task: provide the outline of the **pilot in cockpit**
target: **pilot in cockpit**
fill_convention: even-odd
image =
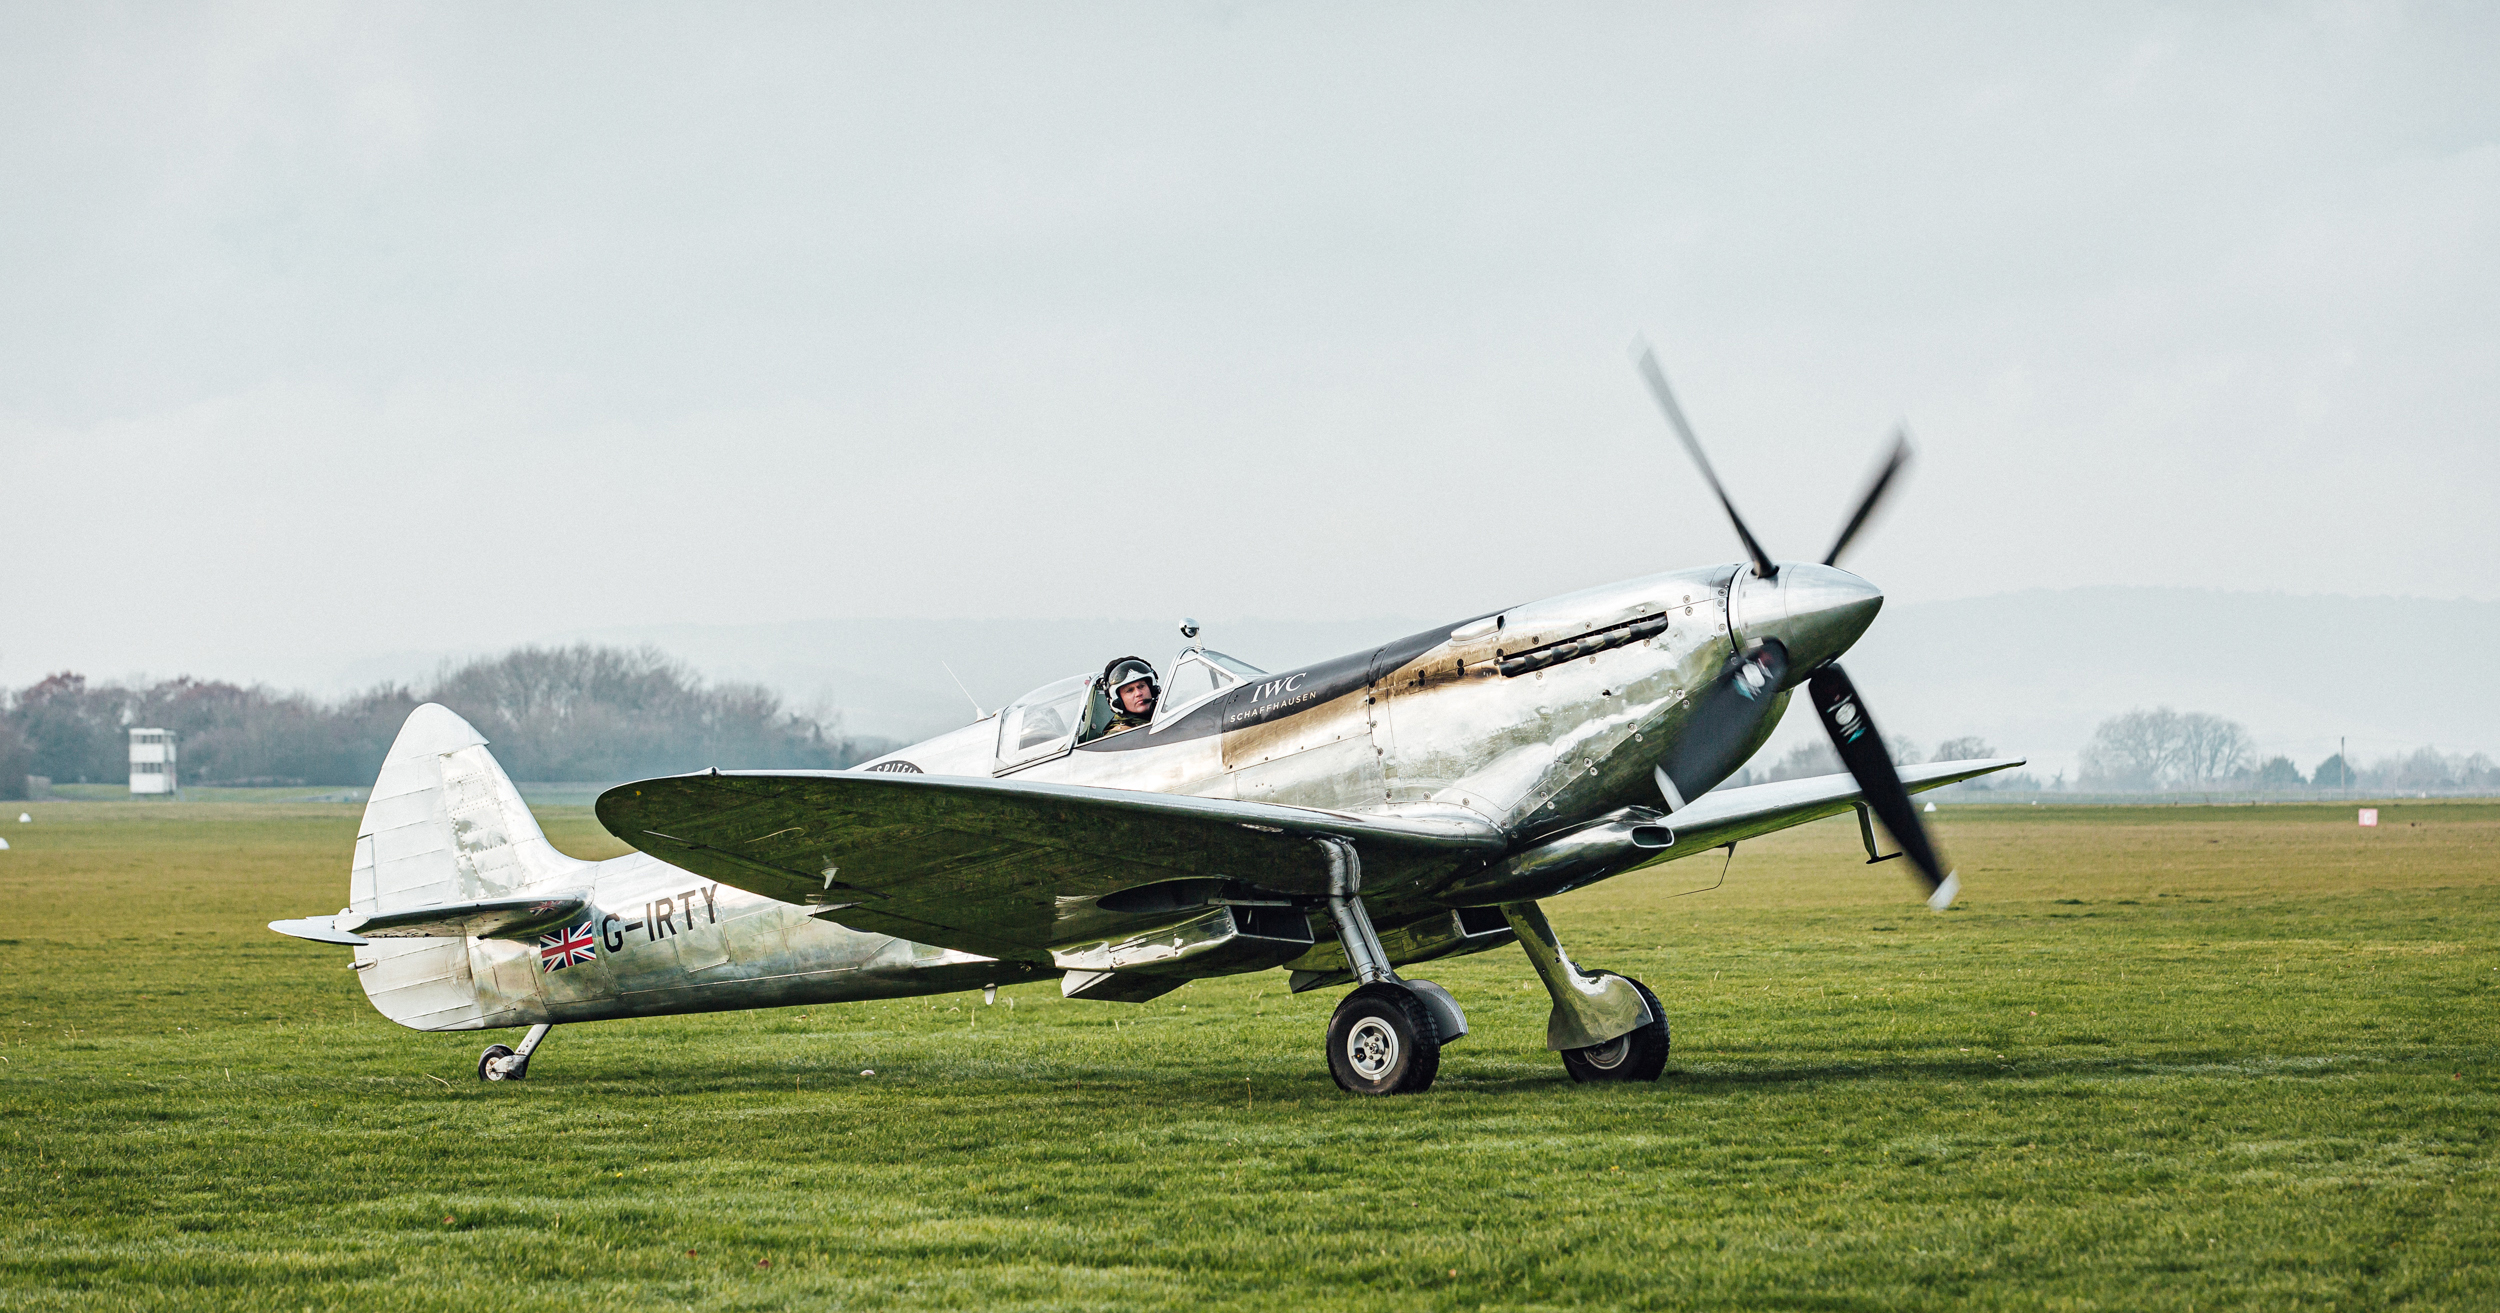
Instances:
[[[1152,666],[1140,658],[1126,657],[1115,660],[1106,670],[1101,686],[1109,696],[1112,709],[1111,719],[1101,732],[1102,737],[1147,725],[1151,721],[1160,693],[1159,681]]]

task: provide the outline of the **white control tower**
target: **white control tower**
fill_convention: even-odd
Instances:
[[[178,794],[176,733],[160,728],[133,727],[129,731],[129,783],[132,796],[174,796]]]

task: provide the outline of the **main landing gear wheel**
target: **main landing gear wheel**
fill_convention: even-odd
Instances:
[[[1599,1045],[1562,1051],[1561,1056],[1569,1076],[1577,1083],[1604,1081],[1656,1081],[1663,1073],[1670,1051],[1670,1027],[1658,999],[1643,983],[1631,980],[1650,1012],[1651,1023]],[[1601,971],[1590,973],[1596,977],[1616,974]]]
[[[480,1080],[493,1082],[522,1080],[526,1077],[527,1057],[516,1058],[512,1048],[499,1043],[488,1047],[479,1060],[478,1075]]]
[[[1328,1059],[1331,1072],[1340,1088],[1352,1093],[1374,1095],[1418,1093],[1430,1087],[1437,1075],[1441,1048],[1439,1028],[1430,1010],[1405,987],[1391,982],[1374,982],[1354,990],[1337,1007],[1328,1031]]]

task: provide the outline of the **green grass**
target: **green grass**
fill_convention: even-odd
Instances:
[[[0,1307],[1228,1307],[2235,1308],[2500,1307],[2494,1015],[2500,804],[2387,802],[2375,833],[2338,807],[1946,809],[1933,817],[1967,884],[1961,910],[1928,915],[1897,864],[1866,868],[1847,819],[1744,846],[1720,890],[1716,854],[1625,878],[1551,905],[1576,956],[1649,981],[1676,1025],[1676,1059],[1655,1087],[1575,1087],[1541,1045],[1545,1002],[1515,949],[1424,969],[1458,994],[1475,1026],[1424,1097],[1357,1101],[1333,1089],[1318,1049],[1333,994],[1287,997],[1279,974],[1199,983],[1146,1006],[1061,1002],[1050,984],[924,1000],[560,1028],[521,1085],[481,1086],[472,1069],[486,1036],[403,1032],[366,1008],[342,952],[272,936],[261,922],[340,906],[356,807],[49,802],[0,827],[0,960],[11,1000],[0,1029]],[[590,857],[618,850],[581,809],[546,813],[558,845]]]

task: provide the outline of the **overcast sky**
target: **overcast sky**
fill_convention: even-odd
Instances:
[[[1734,493],[1777,555],[1818,557],[1892,424],[1915,431],[1919,467],[1850,563],[1904,601],[2103,583],[2500,598],[2500,10],[2486,5],[1051,5],[8,5],[0,28],[0,682],[58,669],[292,679],[370,652],[482,648],[592,626],[862,616],[1461,616],[1547,593],[1738,554],[1625,361],[1636,331],[1655,342]]]

